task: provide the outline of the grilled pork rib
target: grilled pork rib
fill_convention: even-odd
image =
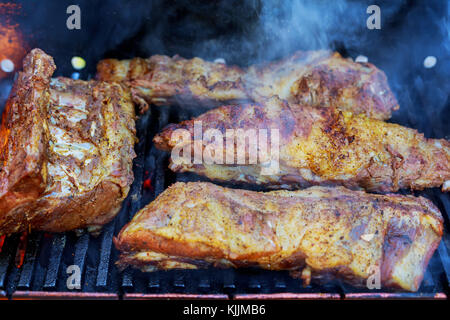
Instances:
[[[19,72],[18,77],[13,86],[10,96],[5,105],[0,132],[0,154],[1,158],[0,177],[0,225],[18,226],[28,219],[23,209],[35,202],[45,190],[48,180],[46,150],[48,144],[49,134],[47,124],[47,106],[50,100],[49,85],[51,76],[56,68],[52,58],[46,55],[39,49],[33,51],[23,60],[23,72]]]
[[[23,231],[31,229],[59,232],[86,227],[94,229],[108,222],[115,216],[128,192],[133,179],[132,160],[135,155],[133,147],[135,142],[135,115],[130,93],[117,84],[94,81],[85,81],[62,78],[50,79],[55,68],[52,58],[39,49],[34,49],[25,59],[24,70],[21,74],[8,101],[3,120],[1,132],[3,165],[0,172],[2,192],[0,196],[0,235]]]
[[[136,214],[132,221],[122,229],[115,242],[121,253],[118,265],[123,268],[131,264],[145,271],[165,270],[177,268],[194,269],[210,266],[229,267],[257,266],[265,269],[297,271],[303,269],[302,276],[308,283],[309,276],[323,278],[329,276],[341,278],[355,285],[366,285],[367,279],[378,272],[382,286],[412,291],[418,290],[429,260],[439,244],[443,230],[443,221],[439,211],[429,200],[419,197],[396,195],[374,195],[359,191],[351,191],[342,187],[335,188],[315,187],[300,191],[274,191],[266,193],[225,188],[209,183],[183,183],[179,182],[166,189],[158,198]]]
[[[398,109],[397,101],[389,88],[385,74],[370,63],[358,63],[342,58],[339,54],[326,51],[306,51],[297,53],[283,60],[262,65],[252,66],[245,70],[238,67],[204,61],[200,58],[188,59],[155,55],[147,59],[138,58],[120,61],[113,59],[101,60],[97,67],[99,80],[108,81],[123,81],[131,88],[135,100],[146,107],[148,103],[159,105],[175,104],[180,105],[202,104],[207,107],[219,106],[226,103],[248,101],[259,101],[263,98],[269,98],[275,95],[292,103],[300,103],[312,106],[327,107],[334,106],[343,111],[350,111],[356,114],[365,114],[369,117],[380,119],[389,119],[392,111]]]
[[[236,139],[230,150],[225,138],[227,129],[241,129],[245,132],[251,130],[268,129],[268,142],[274,129],[279,131],[279,171],[269,175],[261,174],[265,163],[258,160],[256,164],[249,164],[248,160],[253,155],[250,147],[245,148],[245,164],[238,164],[236,155],[233,164],[219,164],[204,160],[196,164],[193,158],[184,163],[171,161],[170,168],[176,172],[194,172],[215,180],[265,185],[276,188],[294,188],[315,185],[341,185],[353,189],[363,188],[375,192],[393,192],[401,188],[420,189],[444,185],[443,190],[448,191],[450,176],[450,142],[443,139],[426,139],[415,130],[358,115],[347,112],[334,112],[329,109],[289,104],[275,97],[263,103],[226,106],[211,110],[191,120],[169,125],[153,139],[155,144],[159,149],[168,151],[188,144],[194,151],[196,147],[193,142],[195,122],[201,123],[203,133],[210,129],[217,129],[224,138],[219,141],[225,153],[239,152]],[[182,140],[177,136],[177,129],[184,129],[190,132],[190,138]],[[202,147],[205,155],[206,145]],[[266,149],[272,151],[270,146]]]

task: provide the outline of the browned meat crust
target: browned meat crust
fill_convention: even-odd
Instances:
[[[0,131],[0,154],[1,158],[0,183],[0,225],[10,224],[17,225],[28,219],[23,209],[38,199],[45,189],[48,180],[46,163],[47,159],[46,150],[48,142],[48,129],[46,125],[47,111],[46,107],[49,103],[49,85],[51,76],[56,68],[52,58],[39,49],[34,49],[23,61],[23,72],[20,72],[11,92],[2,117],[2,125]]]
[[[342,187],[335,188],[315,187],[300,191],[276,191],[265,193],[224,188],[210,183],[179,183],[168,188],[154,201],[138,212],[131,222],[125,226],[114,241],[121,253],[119,267],[133,265],[145,271],[185,268],[195,269],[208,266],[233,267],[257,266],[265,269],[297,271],[304,268],[302,275],[308,281],[308,272],[312,273],[313,278],[331,276],[341,278],[355,285],[365,285],[368,278],[378,272],[382,286],[412,291],[418,290],[429,260],[440,242],[443,230],[443,221],[439,211],[429,200],[419,197],[396,195],[375,195],[357,191],[351,191]]]
[[[25,69],[21,77],[28,77],[29,82],[27,87],[20,81],[15,84],[20,93],[11,95],[8,104],[9,113],[22,116],[15,121],[4,116],[2,131],[2,141],[11,141],[27,139],[40,147],[31,148],[23,143],[14,145],[14,153],[22,156],[15,156],[16,163],[8,162],[2,167],[1,175],[6,175],[14,168],[19,168],[19,174],[41,177],[38,184],[20,184],[22,193],[18,193],[7,184],[1,184],[7,193],[14,194],[16,202],[0,208],[0,234],[9,234],[30,229],[58,232],[87,227],[92,228],[100,226],[108,222],[115,216],[128,192],[133,179],[132,160],[135,156],[133,148],[135,141],[135,118],[134,109],[129,92],[118,84],[94,81],[85,81],[60,78],[50,80],[54,67],[52,58],[39,50],[34,50],[28,55],[27,60],[35,61],[35,67],[44,64],[53,66],[52,70],[46,67],[45,81]],[[45,133],[28,129],[27,121],[35,123]],[[45,99],[38,95],[29,90],[37,86],[45,95]],[[28,104],[41,111],[41,115],[34,110],[23,109]],[[6,154],[7,150],[8,144],[2,143],[2,154]],[[34,165],[33,160],[39,156],[39,165]]]
[[[229,67],[223,64],[218,64],[205,61],[199,58],[189,60],[176,56],[172,58],[156,54],[148,59],[137,58],[121,61],[113,59],[108,59],[100,61],[97,66],[97,79],[104,81],[122,81],[130,88],[135,102],[140,105],[142,113],[148,109],[148,104],[163,105],[171,104],[184,105],[202,105],[206,107],[213,107],[222,105],[224,101],[236,101],[248,100],[242,80],[244,73],[240,68],[233,66]]]
[[[194,119],[176,124],[171,124],[154,138],[154,143],[159,149],[170,151],[176,146],[181,150],[183,145],[173,133],[178,129],[189,129],[191,139],[194,135],[193,130],[195,120],[201,122],[203,133],[211,128],[220,130],[224,138],[222,145],[225,152],[229,152],[225,138],[227,129],[257,129],[279,130],[279,173],[262,176],[261,171],[264,164],[260,161],[256,164],[224,165],[204,161],[200,164],[171,162],[170,168],[177,172],[194,172],[214,180],[266,185],[276,188],[294,188],[315,185],[342,185],[352,189],[363,188],[370,191],[381,192],[392,192],[403,188],[420,189],[444,185],[444,192],[450,178],[450,143],[443,139],[427,139],[415,130],[369,118],[363,115],[354,115],[348,112],[330,112],[330,109],[318,108],[289,104],[274,97],[264,103],[224,106],[207,112]],[[193,140],[185,140],[183,144],[187,144],[194,150]],[[251,157],[248,146],[245,150],[245,160]],[[235,138],[234,150],[238,149]]]
[[[238,67],[204,61],[200,58],[186,59],[176,56],[172,58],[165,56],[155,55],[147,59],[136,58],[131,60],[121,60],[109,59],[100,61],[97,67],[97,78],[104,81],[124,81],[131,89],[135,100],[146,108],[148,103],[159,105],[175,104],[184,105],[200,104],[209,107],[246,101],[256,101],[276,95],[291,102],[318,107],[332,107],[378,119],[389,119],[392,111],[398,109],[398,104],[389,87],[385,74],[370,63],[358,63],[342,58],[339,54],[326,51],[306,51],[297,53],[283,60],[263,65],[252,66],[245,70]]]
[[[385,120],[390,118],[393,110],[397,110],[399,107],[395,97],[391,91],[385,73],[369,63],[355,63],[351,58],[345,59],[338,53],[333,53],[326,51],[310,51],[304,52],[300,51],[283,60],[260,66],[251,66],[247,72],[246,81],[252,83],[247,88],[252,100],[258,102],[265,97],[269,98],[275,95],[292,103],[318,107],[334,107],[343,111],[349,111],[355,114],[364,114],[371,118]]]

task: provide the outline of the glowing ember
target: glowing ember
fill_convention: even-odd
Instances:
[[[15,264],[17,268],[21,268],[21,267],[23,264],[26,251],[27,244],[27,240],[28,234],[25,232],[23,232],[20,238],[18,249],[15,259]]]
[[[4,235],[3,235],[1,236],[0,237],[0,251],[1,253],[2,249],[6,236]]]
[[[150,178],[148,178],[144,180],[143,185],[144,189],[148,189],[153,190],[153,188],[152,183]]]
[[[44,233],[43,237],[44,235],[44,238],[50,239],[54,236],[52,234],[48,233]]]

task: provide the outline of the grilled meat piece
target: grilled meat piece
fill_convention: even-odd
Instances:
[[[216,107],[222,105],[226,101],[240,102],[248,99],[243,82],[245,72],[237,66],[226,66],[225,64],[208,62],[198,58],[188,60],[177,56],[172,58],[161,55],[155,55],[147,59],[137,58],[129,60],[106,59],[99,62],[97,66],[97,79],[104,81],[123,81],[130,89],[134,99],[141,107],[143,112],[148,109],[148,104],[161,105],[196,105],[200,104],[206,107]]]
[[[207,112],[194,119],[167,126],[164,130],[154,137],[154,143],[159,149],[170,151],[175,148],[172,153],[178,155],[186,145],[191,151],[199,147],[194,142],[194,122],[201,123],[203,133],[215,128],[222,135],[214,137],[215,141],[203,141],[203,161],[175,161],[172,156],[170,167],[175,172],[194,172],[214,180],[266,185],[276,188],[295,188],[316,185],[342,185],[352,189],[362,188],[376,192],[393,192],[401,188],[420,189],[444,185],[443,190],[448,191],[450,176],[450,142],[443,139],[426,139],[415,130],[358,115],[347,112],[335,112],[330,109],[291,104],[274,97],[263,103],[225,106]],[[237,142],[242,134],[236,130],[241,128],[246,136],[252,129],[257,135],[260,129],[268,129],[267,156],[250,165],[249,158],[261,155],[257,149],[263,147],[261,142],[246,145],[244,164],[237,164],[236,152],[244,152]],[[212,146],[221,145],[216,150],[224,149],[224,156],[217,161],[213,161],[206,156],[206,149]],[[270,160],[279,162],[279,170],[270,174],[262,174],[263,169]],[[274,158],[276,143],[272,149],[272,134],[279,132],[279,159]],[[234,144],[229,144],[226,140],[227,129],[235,129]],[[184,129],[191,134],[180,140],[178,129]],[[230,154],[235,157],[231,164],[226,161]]]
[[[131,222],[122,229],[114,243],[121,252],[118,265],[123,268],[131,264],[145,271],[165,270],[178,268],[195,269],[209,266],[230,267],[240,267],[257,266],[265,269],[298,271],[304,268],[303,276],[308,283],[310,274],[315,278],[339,277],[355,285],[365,285],[371,276],[375,279],[378,275],[382,286],[412,291],[418,290],[429,260],[439,244],[443,231],[443,221],[439,211],[427,198],[398,195],[375,195],[343,188],[314,187],[299,191],[274,191],[266,193],[225,188],[209,183],[184,183],[178,182],[167,189],[154,201],[137,213]]]
[[[50,78],[56,68],[52,58],[47,56],[40,49],[35,49],[23,60],[23,72],[19,72],[18,78],[14,84],[4,110],[0,132],[0,222],[1,226],[9,225],[14,226],[18,225],[27,220],[24,209],[39,198],[46,188],[48,178],[46,149],[48,144],[49,134],[47,125],[47,107],[50,98],[49,89]]]
[[[108,222],[117,214],[133,180],[132,160],[135,156],[133,147],[136,140],[135,133],[135,115],[130,93],[119,84],[94,81],[85,81],[62,78],[50,79],[54,66],[52,58],[40,50],[35,49],[27,56],[24,71],[21,75],[7,104],[7,110],[3,117],[2,132],[2,154],[4,158],[0,173],[2,177],[8,177],[10,181],[17,181],[17,176],[27,183],[2,183],[2,204],[0,210],[0,234],[8,234],[32,229],[59,232],[80,228],[96,229]],[[38,177],[33,180],[27,177]]]
[[[276,95],[280,98],[292,103],[296,103],[316,107],[327,107],[334,106],[343,111],[349,111],[355,114],[364,114],[369,117],[382,120],[389,119],[393,110],[397,110],[399,107],[395,97],[389,87],[386,75],[372,64],[354,62],[351,58],[345,59],[338,53],[331,53],[327,51],[310,51],[308,52],[299,52],[283,60],[260,66],[253,66],[248,69],[246,79],[248,91],[253,101],[259,102],[264,97],[269,98]]]
[[[104,81],[123,81],[131,88],[135,100],[147,107],[146,102],[158,105],[174,104],[181,105],[201,104],[210,107],[247,100],[260,102],[262,98],[269,98],[275,95],[294,103],[300,103],[317,107],[332,107],[378,119],[389,119],[392,111],[398,109],[397,101],[389,88],[385,74],[370,63],[358,63],[342,58],[339,54],[326,51],[303,51],[295,54],[283,60],[262,65],[256,65],[244,70],[235,66],[227,66],[221,63],[208,62],[199,58],[187,59],[176,56],[172,58],[165,56],[155,55],[147,59],[138,58],[120,61],[113,59],[101,60],[97,67],[97,77]]]

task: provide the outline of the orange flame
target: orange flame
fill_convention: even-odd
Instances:
[[[23,232],[21,236],[20,237],[18,248],[18,251],[16,252],[15,263],[17,268],[21,268],[21,267],[23,264],[26,251],[27,244],[27,240],[28,236],[27,232]]]
[[[6,236],[4,235],[3,235],[1,236],[0,237],[0,251],[1,253],[2,249]]]

